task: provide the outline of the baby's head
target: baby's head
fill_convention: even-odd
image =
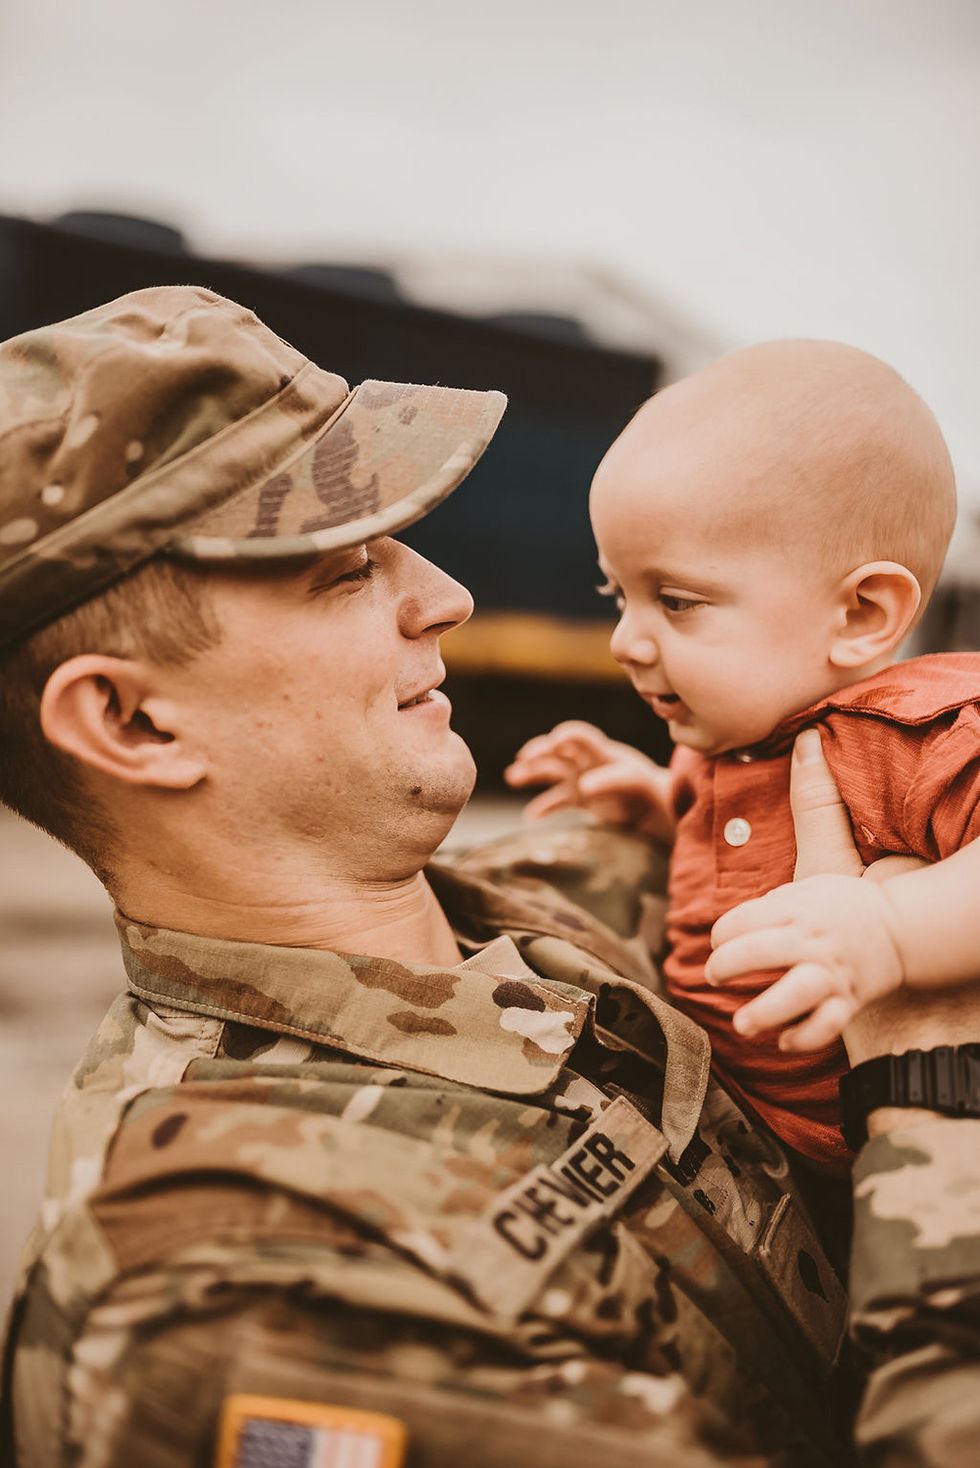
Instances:
[[[763,740],[784,718],[886,666],[924,607],[938,577],[955,519],[955,483],[948,449],[931,411],[897,373],[872,356],[842,344],[786,340],[734,353],[664,391],[645,404],[606,454],[592,485],[591,510],[602,569],[622,611],[611,649],[677,741],[712,755]]]

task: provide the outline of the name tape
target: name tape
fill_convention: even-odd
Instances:
[[[475,1221],[453,1252],[449,1271],[466,1284],[481,1303],[499,1313],[517,1316],[534,1298],[552,1272],[598,1222],[614,1215],[667,1151],[667,1138],[623,1097],[617,1097],[566,1152],[550,1163],[540,1165],[498,1195],[482,1217]]]

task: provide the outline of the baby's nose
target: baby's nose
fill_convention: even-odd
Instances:
[[[646,633],[640,634],[632,629],[624,616],[613,631],[610,642],[610,650],[614,658],[623,665],[637,664],[649,666],[658,662],[659,652],[656,642]]]

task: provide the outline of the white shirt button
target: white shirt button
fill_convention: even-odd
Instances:
[[[746,844],[750,838],[752,831],[750,823],[743,818],[737,817],[729,820],[724,827],[723,834],[726,843],[733,847],[740,847]]]

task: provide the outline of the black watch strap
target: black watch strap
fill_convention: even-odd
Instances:
[[[980,1117],[980,1042],[953,1046],[940,1046],[930,1050],[910,1050],[900,1055],[883,1055],[861,1063],[842,1076],[839,1083],[842,1109],[842,1128],[845,1141],[854,1152],[867,1140],[867,1118],[870,1112],[881,1106],[922,1108],[950,1116]]]

